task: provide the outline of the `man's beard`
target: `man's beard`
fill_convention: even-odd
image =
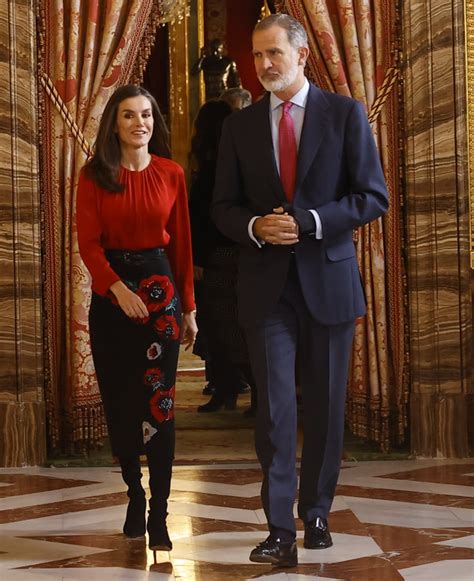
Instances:
[[[294,83],[297,77],[298,73],[298,65],[296,64],[285,74],[279,74],[275,75],[275,78],[270,80],[259,77],[261,83],[266,91],[275,92],[280,92],[285,90]]]

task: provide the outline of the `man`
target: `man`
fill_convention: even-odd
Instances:
[[[230,88],[237,87],[241,87],[241,82],[236,63],[228,56],[224,56],[224,43],[219,39],[214,39],[211,43],[211,54],[207,54],[203,48],[199,59],[192,68],[192,74],[197,74],[203,70],[206,96],[206,100],[219,97],[222,92]]]
[[[245,329],[258,392],[256,447],[263,474],[261,497],[271,535],[251,552],[250,561],[286,566],[298,564],[293,506],[297,485],[295,464],[296,434],[295,362],[297,349],[300,361],[299,380],[302,389],[304,439],[299,486],[298,514],[305,524],[304,548],[323,549],[332,545],[327,519],[335,491],[342,455],[345,393],[348,366],[356,318],[365,313],[365,302],[352,237],[353,230],[382,215],[388,208],[388,196],[376,146],[362,105],[353,99],[325,92],[307,82],[303,72],[309,50],[305,31],[299,23],[287,15],[271,15],[256,25],[253,36],[253,52],[257,76],[269,94],[263,100],[227,118],[222,134],[214,194],[213,216],[222,233],[240,243],[238,294],[241,321]]]

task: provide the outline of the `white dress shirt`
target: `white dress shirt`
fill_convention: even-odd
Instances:
[[[298,150],[304,121],[305,110],[310,86],[308,80],[305,78],[304,86],[289,100],[293,105],[289,111],[294,123],[295,135]],[[282,114],[282,105],[284,102],[273,93],[270,93],[270,118],[272,139],[276,165],[279,173],[280,172],[279,161],[279,124]],[[316,210],[309,209],[313,216],[315,221],[315,232],[314,236],[318,239],[322,239],[322,226],[320,218]],[[262,243],[255,238],[253,232],[253,225],[255,221],[259,216],[254,216],[250,221],[248,227],[248,232],[251,239],[260,247]]]

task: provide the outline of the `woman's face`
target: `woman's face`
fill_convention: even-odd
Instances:
[[[122,147],[137,149],[147,146],[152,136],[154,123],[152,105],[147,97],[140,95],[141,96],[131,97],[124,100],[119,104],[116,123],[116,131]]]

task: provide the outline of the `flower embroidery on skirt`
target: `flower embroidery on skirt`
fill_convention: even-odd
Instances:
[[[158,390],[150,400],[150,410],[154,418],[161,423],[173,419],[174,413],[175,385],[170,390],[164,391]]]
[[[156,367],[154,368],[150,368],[146,370],[144,377],[144,381],[146,385],[151,387],[153,391],[156,391],[164,388],[164,373],[160,368]]]
[[[147,356],[148,360],[153,360],[157,359],[161,356],[162,352],[162,348],[160,344],[157,342],[153,342],[147,350]]]
[[[163,315],[154,320],[154,326],[155,330],[159,336],[165,338],[165,339],[176,340],[179,338],[179,328],[177,323],[175,317],[168,315]]]
[[[168,276],[160,275],[154,275],[142,280],[136,293],[143,301],[150,313],[158,311],[169,305],[174,295],[174,289],[171,281]]]
[[[143,434],[143,440],[145,444],[149,442],[153,436],[157,433],[158,430],[152,426],[149,422],[144,421],[142,424]]]

